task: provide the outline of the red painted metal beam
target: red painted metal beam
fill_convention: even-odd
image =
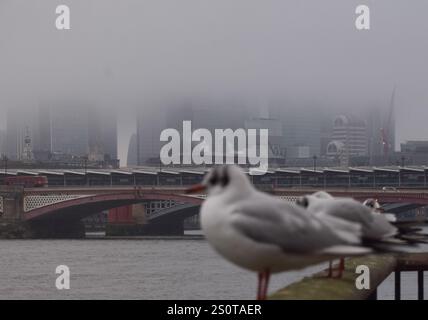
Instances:
[[[47,214],[50,214],[56,211],[73,207],[89,204],[104,202],[108,202],[121,201],[119,206],[123,206],[123,201],[129,200],[129,204],[133,204],[137,202],[148,200],[171,200],[179,202],[197,204],[201,204],[203,200],[201,199],[184,195],[157,193],[145,193],[125,192],[116,194],[112,193],[91,196],[68,200],[38,208],[25,213],[24,214],[24,220],[29,220],[40,217]]]
[[[184,188],[168,188],[132,187],[120,187],[114,188],[110,187],[96,188],[40,188],[26,189],[23,196],[30,195],[68,194],[92,194],[85,197],[68,200],[38,208],[25,213],[25,220],[30,220],[60,210],[89,204],[105,202],[113,202],[117,201],[123,207],[123,202],[129,201],[129,204],[151,200],[172,200],[178,202],[200,205],[203,199],[185,195],[183,193]],[[428,190],[406,190],[394,192],[382,192],[378,190],[336,189],[332,190],[327,189],[332,195],[340,197],[352,197],[359,200],[364,200],[368,198],[375,198],[382,203],[407,203],[424,204],[428,205]],[[314,188],[310,189],[276,189],[272,191],[274,195],[291,196],[301,196],[319,190]],[[95,192],[100,194],[93,195]]]

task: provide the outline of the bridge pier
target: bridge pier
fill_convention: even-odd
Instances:
[[[58,239],[85,238],[85,230],[83,222],[79,221],[64,222],[46,221],[34,223],[35,222],[26,222],[14,220],[8,220],[2,219],[0,222],[0,238],[5,239],[32,239],[36,238],[43,239],[49,238],[54,239]]]
[[[146,235],[161,236],[167,235],[176,236],[184,235],[183,219],[179,219],[175,218],[163,220],[156,222],[148,222],[145,213],[145,205],[142,203],[132,205],[115,208],[109,211],[108,222],[106,226],[106,236],[142,236]]]
[[[28,223],[29,229],[31,230],[31,234],[33,238],[52,239],[76,239],[85,237],[85,227],[83,221],[79,220],[43,220],[39,221]]]
[[[2,214],[0,215],[1,219],[9,220],[13,221],[14,220],[20,220],[22,216],[23,208],[23,188],[17,187],[8,187],[0,186],[0,195],[2,203]]]
[[[28,224],[22,220],[22,214],[23,210],[22,206],[23,194],[23,188],[18,186],[10,187],[0,186],[0,199],[1,203],[0,222],[0,238],[12,239],[19,238],[32,238],[32,233],[31,229]]]
[[[184,235],[184,231],[183,220],[170,220],[164,223],[155,223],[155,222],[146,224],[116,223],[107,224],[106,229],[106,236],[142,236],[146,235],[161,236],[179,236]]]
[[[34,235],[32,230],[28,223],[16,220],[6,219],[0,219],[0,239],[18,239],[33,238]]]

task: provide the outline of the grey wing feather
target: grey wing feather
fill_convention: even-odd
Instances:
[[[371,209],[352,199],[316,199],[318,200],[312,201],[308,209],[318,216],[323,215],[328,215],[333,216],[357,223],[360,223],[362,227],[363,236],[372,239],[380,239],[391,236],[397,233],[397,229],[391,224],[389,222],[387,218],[377,213],[373,213]]]
[[[358,225],[332,217],[330,217],[324,221],[312,216],[305,210],[278,199],[268,199],[271,201],[252,201],[244,203],[237,203],[236,210],[232,210],[232,224],[236,230],[257,242],[277,245],[287,252],[304,253],[319,251],[328,247],[345,244],[356,244],[360,243],[360,229]]]
[[[308,210],[316,214],[326,214],[334,216],[351,221],[360,223],[366,225],[370,225],[373,221],[373,216],[371,213],[369,208],[359,204],[359,203],[352,199],[318,199],[312,200],[312,198],[309,206]]]

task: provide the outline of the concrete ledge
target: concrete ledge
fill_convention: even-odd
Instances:
[[[396,264],[396,257],[389,255],[371,255],[367,256],[347,259],[345,265],[345,270],[341,279],[330,278],[326,278],[326,270],[305,278],[282,289],[271,295],[268,299],[279,300],[364,300],[369,299],[372,295],[376,293],[376,289],[379,284],[395,270]],[[365,265],[369,267],[370,271],[370,290],[358,290],[355,285],[355,279],[359,276],[355,272],[357,265]]]

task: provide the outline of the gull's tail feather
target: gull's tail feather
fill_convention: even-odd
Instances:
[[[428,243],[428,233],[422,232],[423,228],[420,227],[426,224],[425,220],[424,222],[403,223],[397,222],[393,224],[397,228],[398,232],[395,238],[406,242],[409,244]]]
[[[414,239],[406,239],[398,238],[398,236],[394,236],[396,237],[381,239],[363,239],[362,245],[372,248],[375,252],[380,253],[404,253],[409,252],[409,249],[415,248],[418,244],[423,243]]]
[[[415,233],[413,234],[408,234],[398,235],[396,238],[407,242],[411,244],[415,244],[416,245],[422,243],[428,243],[428,235],[426,234],[421,234]]]

